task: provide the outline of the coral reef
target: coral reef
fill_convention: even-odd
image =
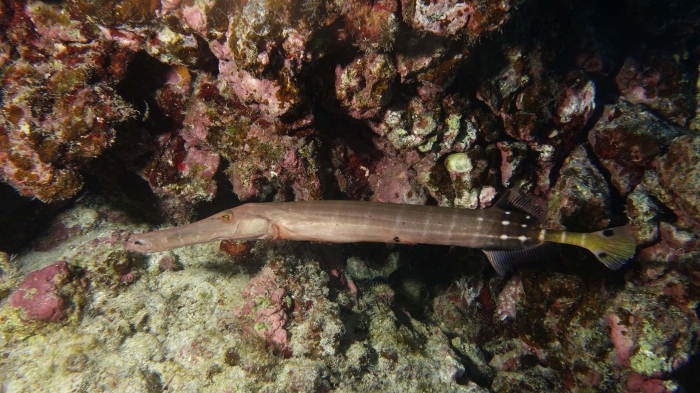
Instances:
[[[20,283],[16,290],[9,298],[9,304],[13,307],[18,307],[23,309],[25,314],[25,318],[31,320],[54,322],[64,317],[66,313],[66,305],[64,301],[57,292],[64,283],[69,279],[70,275],[65,262],[60,262],[31,273],[30,273],[24,281]]]
[[[10,64],[4,65],[0,77],[3,88],[0,121],[0,178],[26,196],[49,202],[61,201],[73,197],[82,187],[83,183],[80,171],[89,161],[101,155],[114,141],[116,132],[114,126],[135,114],[114,90],[114,84],[123,74],[131,52],[116,50],[109,41],[93,40],[93,34],[86,35],[86,28],[81,22],[71,19],[66,10],[39,1],[31,3],[26,7],[20,2],[7,6],[7,12],[13,14],[13,20],[5,26],[5,42],[13,47],[18,54]]]
[[[679,227],[684,228],[700,228],[700,202],[697,195],[695,185],[700,178],[700,138],[696,135],[683,135],[672,140],[666,154],[659,157],[655,160],[655,165],[659,174],[658,187],[654,192],[661,201],[674,211],[679,219]]]
[[[268,343],[276,347],[283,352],[289,352],[289,343],[288,334],[285,328],[289,317],[287,313],[292,305],[292,298],[287,294],[287,290],[282,286],[286,284],[281,279],[278,283],[276,278],[277,274],[270,268],[266,268],[257,276],[251,280],[243,294],[243,300],[247,302],[234,312],[242,324],[248,323],[250,331],[266,339]]]
[[[393,87],[396,71],[388,55],[374,53],[364,57],[359,57],[343,69],[339,64],[336,69],[336,96],[342,107],[346,109],[351,117],[358,119],[370,118],[376,116],[384,105],[391,101],[393,93]]]
[[[627,194],[640,182],[644,172],[652,167],[653,160],[664,150],[668,147],[670,140],[681,134],[682,130],[677,127],[671,126],[647,111],[638,106],[631,105],[624,100],[615,105],[606,107],[601,117],[589,134],[589,142],[605,167],[611,174],[611,180],[620,193]]]
[[[643,104],[660,113],[664,118],[681,125],[686,125],[691,114],[689,90],[690,84],[687,78],[687,74],[682,71],[681,67],[671,59],[660,57],[652,57],[641,62],[631,57],[625,60],[615,80],[620,92],[631,102],[635,104]]]
[[[564,162],[559,173],[559,179],[552,189],[549,204],[549,215],[547,219],[547,225],[556,228],[564,228],[581,232],[589,232],[607,227],[610,221],[612,203],[608,185],[600,171],[593,165],[588,156],[585,148],[581,146],[574,151]]]
[[[0,1],[0,379],[0,391],[209,391],[318,392],[393,391],[496,392],[585,391],[640,392],[689,391],[700,383],[692,372],[699,360],[700,162],[700,5],[691,2],[554,2],[526,0],[229,1],[134,0]],[[547,208],[545,228],[591,231],[630,223],[639,247],[638,255],[618,272],[610,271],[585,250],[563,246],[556,258],[519,266],[511,276],[497,277],[479,250],[430,246],[221,241],[144,256],[123,249],[127,234],[190,221],[241,202],[345,199],[489,209],[509,187],[536,195]]]
[[[485,32],[496,30],[510,18],[509,12],[515,5],[515,1],[505,1],[495,5],[487,5],[479,1],[473,1],[462,3],[454,1],[444,1],[428,2],[420,0],[409,1],[402,1],[402,16],[404,21],[417,31],[432,33],[439,36],[448,36],[463,35],[469,40],[475,40]]]
[[[628,386],[639,379],[648,384],[655,380],[657,384],[670,385],[659,378],[682,368],[690,360],[685,348],[692,348],[694,344],[688,333],[697,329],[698,320],[692,305],[696,302],[694,294],[690,294],[687,280],[674,271],[661,277],[650,281],[635,291],[627,291],[614,298],[606,318],[611,330],[611,337],[615,347],[615,359],[621,366],[631,369],[627,381]],[[669,350],[667,342],[674,341],[673,348],[680,350]]]
[[[61,201],[73,197],[82,188],[83,184],[79,169],[92,159],[98,156],[113,143],[115,136],[114,124],[128,118],[132,113],[111,87],[104,84],[88,84],[91,74],[98,72],[94,66],[71,67],[61,63],[57,66],[44,63],[34,64],[21,60],[4,69],[2,76],[4,115],[0,120],[0,166],[3,180],[14,187],[25,196],[39,199],[45,202]],[[66,53],[65,56],[80,56],[80,53]]]

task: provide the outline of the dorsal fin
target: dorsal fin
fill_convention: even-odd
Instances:
[[[557,244],[544,242],[529,248],[517,250],[511,250],[507,251],[499,250],[483,250],[491,264],[499,275],[503,276],[515,266],[519,264],[537,261],[542,261],[557,257],[559,254],[559,247]]]
[[[546,219],[546,210],[532,198],[524,193],[518,188],[512,188],[507,191],[496,203],[494,206],[502,210],[516,210],[536,217],[540,223],[544,223]]]

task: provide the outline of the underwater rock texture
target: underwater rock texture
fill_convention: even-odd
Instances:
[[[65,262],[59,262],[29,274],[25,280],[21,283],[13,294],[9,297],[9,306],[23,308],[26,318],[30,320],[47,321],[55,322],[65,316],[65,302],[57,293],[57,291],[63,283],[70,275]]]
[[[124,120],[133,113],[115,93],[113,88],[105,84],[89,85],[88,80],[92,74],[100,71],[88,65],[78,67],[65,64],[32,63],[21,60],[4,69],[2,84],[4,88],[3,100],[5,116],[0,120],[0,162],[1,178],[25,196],[39,199],[45,202],[61,201],[76,196],[83,184],[79,170],[92,159],[100,155],[113,143],[115,136],[114,124]],[[66,53],[74,62],[79,54]],[[88,63],[94,60],[82,59]],[[53,54],[59,58],[61,54]]]
[[[242,324],[246,324],[247,320],[251,334],[258,334],[274,347],[283,352],[289,352],[289,341],[286,326],[288,319],[287,311],[292,305],[292,298],[287,294],[287,290],[283,287],[284,282],[276,282],[275,273],[271,268],[266,268],[256,277],[250,281],[242,296],[246,303],[234,312]]]
[[[602,115],[589,134],[589,142],[605,167],[611,173],[611,180],[620,193],[624,194],[628,193],[640,182],[644,172],[652,167],[653,161],[659,154],[667,148],[670,140],[678,136],[683,132],[681,128],[670,125],[639,106],[634,106],[622,101],[615,105],[606,107]]]
[[[374,53],[367,56],[357,58],[343,70],[339,64],[336,69],[336,96],[341,105],[347,110],[349,115],[357,119],[362,119],[376,116],[384,105],[390,102],[393,92],[393,87],[396,71],[388,55]]]
[[[700,383],[689,371],[698,364],[700,277],[700,25],[700,4],[690,1],[551,2],[543,0],[389,0],[367,1],[285,0],[226,1],[134,0],[0,0],[0,283],[0,391],[359,392],[375,391],[506,392],[576,391],[635,392],[689,391]],[[128,234],[188,222],[242,202],[341,199],[488,209],[512,186],[538,196],[547,210],[546,228],[591,231],[630,223],[637,239],[639,254],[618,272],[608,270],[584,249],[563,246],[560,255],[537,264],[520,265],[510,277],[498,277],[479,250],[431,246],[240,242],[216,242],[146,256],[125,251],[123,243]]]
[[[659,188],[655,188],[655,193],[667,206],[671,208],[678,217],[680,227],[698,229],[700,225],[700,202],[695,185],[700,181],[700,137],[696,134],[679,136],[672,140],[667,153],[657,158],[655,164],[659,174]]]
[[[611,209],[612,203],[609,188],[602,174],[592,163],[588,157],[585,147],[581,146],[574,151],[564,162],[559,173],[559,179],[552,189],[549,204],[549,215],[547,220],[548,226],[555,228],[559,227],[581,232],[589,232],[604,228],[608,226],[612,214]]]
[[[0,179],[16,188],[22,195],[50,203],[71,198],[79,192],[83,184],[80,170],[93,159],[99,156],[113,143],[116,136],[115,125],[135,114],[115,91],[114,85],[122,76],[132,52],[125,48],[119,51],[110,41],[96,39],[94,32],[88,33],[85,24],[71,18],[67,11],[43,2],[15,2],[4,6],[4,14],[9,21],[4,23],[4,42],[14,48],[16,54],[10,63],[3,65],[0,82],[3,87],[0,123]]]
[[[631,102],[635,104],[643,104],[658,112],[668,120],[681,125],[686,125],[691,113],[691,99],[689,94],[690,86],[687,74],[681,69],[681,65],[671,59],[660,57],[651,57],[641,62],[633,58],[626,58],[615,80],[621,93]]]

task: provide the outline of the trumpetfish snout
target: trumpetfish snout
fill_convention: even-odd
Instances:
[[[145,253],[163,251],[179,247],[207,242],[209,241],[226,239],[234,237],[237,223],[233,219],[234,215],[233,211],[229,209],[199,221],[186,225],[153,232],[137,234],[131,234],[126,238],[125,246],[127,250]]]

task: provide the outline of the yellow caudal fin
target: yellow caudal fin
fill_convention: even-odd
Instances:
[[[590,250],[598,259],[610,269],[617,270],[636,254],[636,245],[635,238],[629,226],[623,226],[586,234],[585,244],[583,246]]]

